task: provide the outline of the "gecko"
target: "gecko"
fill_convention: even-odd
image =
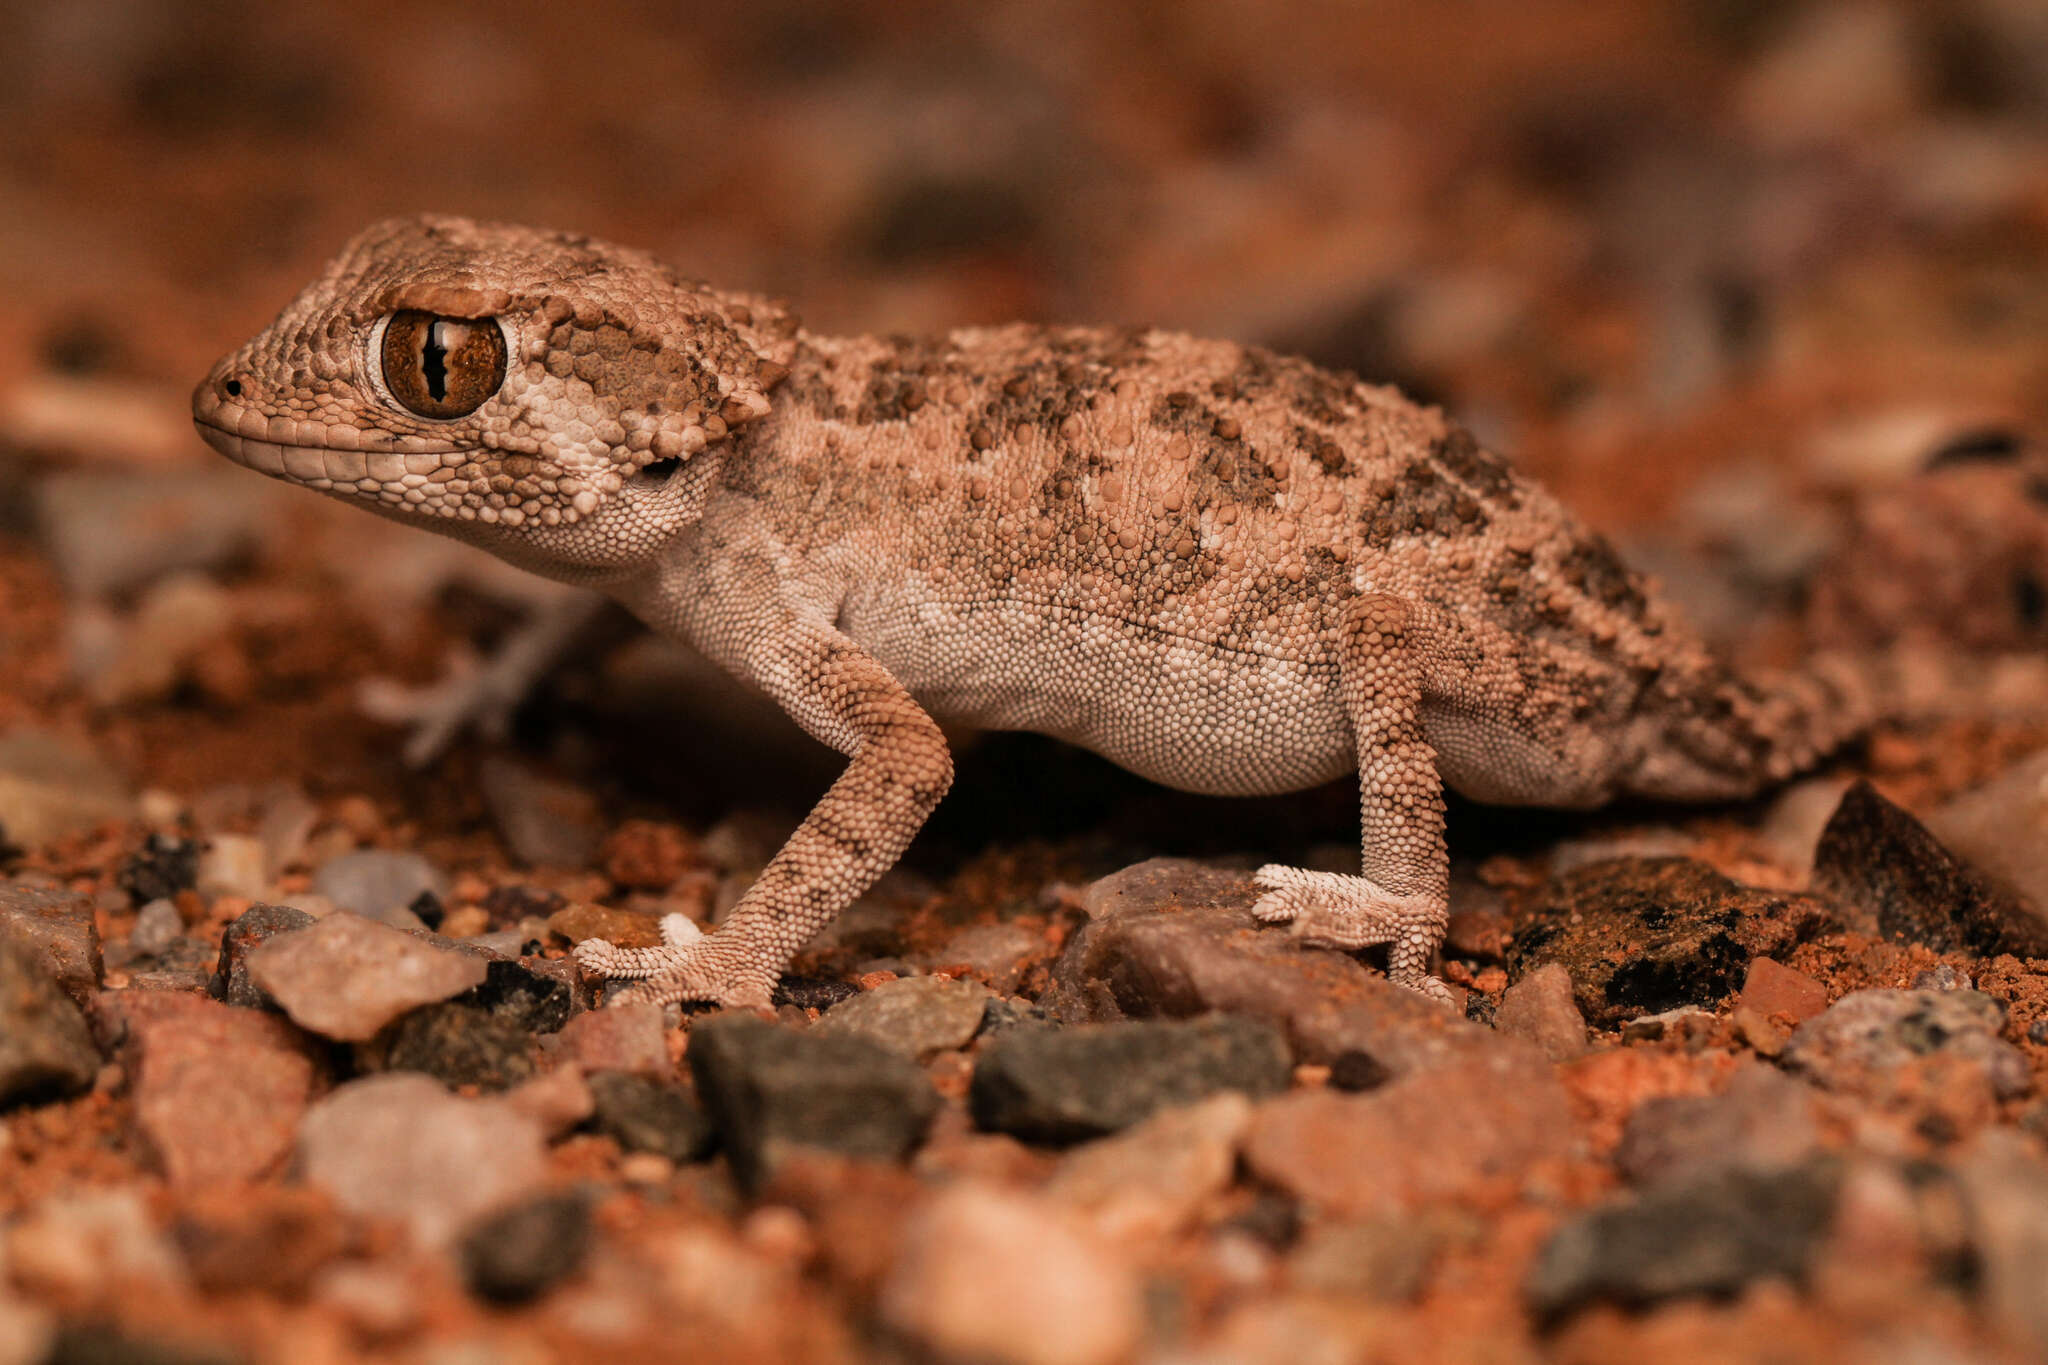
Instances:
[[[921,337],[816,334],[780,300],[704,284],[649,254],[582,235],[421,215],[366,228],[262,332],[214,365],[191,399],[199,434],[235,463],[481,547],[530,571],[606,594],[766,694],[848,764],[714,932],[635,949],[587,939],[573,950],[583,970],[621,983],[612,998],[763,1007],[795,953],[901,856],[954,777],[942,723],[1044,732],[1174,788],[1221,795],[1278,794],[1356,775],[1362,856],[1355,875],[1269,864],[1256,870],[1255,917],[1316,947],[1383,948],[1390,980],[1446,1004],[1454,996],[1432,967],[1447,925],[1446,787],[1484,803],[1587,809],[1621,795],[1702,801],[1742,798],[1809,767],[1875,717],[1873,684],[1848,655],[1777,673],[1738,671],[1703,643],[1601,537],[1434,406],[1257,346],[1138,327],[1006,325]]]

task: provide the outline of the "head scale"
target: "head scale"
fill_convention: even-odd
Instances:
[[[658,482],[739,427],[762,417],[796,347],[797,319],[765,298],[709,290],[645,254],[573,235],[443,216],[382,221],[359,234],[271,326],[216,366],[193,394],[194,416],[202,435],[221,452],[262,472],[462,532],[573,527]]]

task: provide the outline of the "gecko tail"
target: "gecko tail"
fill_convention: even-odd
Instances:
[[[2048,719],[2048,658],[2036,653],[1973,657],[1925,647],[1902,647],[1864,652],[1833,651],[1816,654],[1798,669],[1741,671],[1719,668],[1659,701],[1670,716],[1627,785],[1631,793],[1652,798],[1695,801],[1744,799],[1808,771],[1879,722],[1946,719]]]

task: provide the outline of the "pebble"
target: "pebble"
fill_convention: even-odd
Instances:
[[[1550,961],[1566,968],[1574,985],[1576,1001],[1589,1023],[1608,1029],[1634,1015],[1712,1003],[1736,990],[1753,957],[1780,954],[1830,922],[1825,907],[1816,900],[1741,886],[1694,859],[1619,859],[1591,864],[1553,880],[1515,938],[1508,956],[1508,971],[1517,978]]]
[[[1074,1026],[1062,1029],[1015,1029],[998,1036],[980,1053],[969,1092],[970,1109],[978,1126],[1042,1142],[1068,1142],[1120,1131],[1168,1106],[1190,1103],[1221,1091],[1239,1091],[1255,1097],[1286,1090],[1293,1068],[1284,1036],[1270,1022],[1227,1015],[1212,1015],[1193,1020],[1160,1020]]]
[[[122,778],[89,746],[49,731],[24,726],[0,735],[0,825],[10,843],[30,850],[64,835],[132,818],[136,805]]]
[[[1288,1281],[1296,1287],[1349,1300],[1383,1303],[1409,1303],[1421,1293],[1436,1259],[1459,1232],[1469,1233],[1455,1218],[1441,1213],[1356,1220],[1324,1220],[1310,1226],[1286,1259]]]
[[[2048,1277],[2048,1169],[2023,1137],[1992,1129],[1982,1135],[1956,1170],[1970,1207],[1972,1261],[1976,1269],[1980,1302],[1989,1319],[2017,1339],[2030,1345],[2035,1358],[2048,1358]]]
[[[199,1288],[212,1293],[250,1292],[301,1298],[324,1268],[347,1250],[356,1230],[336,1212],[330,1199],[319,1191],[293,1185],[269,1185],[258,1191],[231,1182],[215,1188],[183,1191],[170,1229],[186,1268]]]
[[[1756,1172],[1733,1167],[1686,1183],[1666,1185],[1637,1197],[1626,1197],[1572,1217],[1557,1230],[1541,1251],[1525,1285],[1525,1295],[1538,1318],[1553,1321],[1590,1302],[1602,1300],[1637,1308],[1682,1295],[1728,1295],[1763,1277],[1801,1278],[1824,1241],[1834,1210],[1839,1171],[1834,1162],[1821,1160],[1780,1171]]]
[[[1798,1023],[1823,1012],[1829,1004],[1826,987],[1811,977],[1768,958],[1760,957],[1751,961],[1739,999],[1740,1005],[1764,1016],[1786,1015]]]
[[[589,1199],[581,1193],[570,1192],[540,1197],[481,1217],[466,1231],[459,1245],[459,1259],[465,1283],[475,1296],[492,1304],[509,1305],[529,1302],[580,1269],[586,1257],[593,1233]]]
[[[1810,1088],[1770,1067],[1753,1063],[1740,1069],[1718,1095],[1660,1095],[1642,1101],[1631,1112],[1614,1155],[1615,1168],[1633,1185],[1648,1186],[1699,1178],[1731,1169],[1770,1170],[1795,1166],[1816,1152],[1820,1143],[1819,1114]]]
[[[966,966],[1000,993],[1014,992],[1033,963],[1047,950],[1044,932],[1010,921],[972,926],[953,936],[923,958],[932,966]]]
[[[412,1011],[399,1019],[385,1036],[378,1070],[423,1072],[451,1087],[474,1086],[487,1094],[503,1091],[530,1079],[535,1073],[534,1038],[517,1024],[465,1003],[445,1002]]]
[[[131,1188],[82,1190],[49,1195],[13,1217],[3,1236],[9,1277],[16,1287],[39,1296],[76,1300],[121,1283],[176,1287],[186,1278],[177,1251],[151,1215],[143,1189]]]
[[[630,1072],[664,1080],[673,1074],[662,1007],[642,1002],[631,1002],[580,1013],[548,1041],[558,1060],[578,1065],[587,1072],[610,1071]]]
[[[902,1250],[882,1285],[878,1308],[883,1321],[941,1357],[1001,1362],[1005,1365],[1112,1365],[1133,1355],[1144,1329],[1142,1288],[1135,1270],[1074,1226],[1043,1200],[966,1182],[948,1187],[911,1215],[902,1233]]]
[[[654,947],[662,944],[657,917],[642,912],[611,908],[587,903],[575,903],[556,911],[546,919],[548,930],[574,944],[590,938],[601,938],[618,947]]]
[[[522,763],[503,757],[491,757],[481,763],[477,781],[501,838],[514,858],[525,865],[577,869],[593,864],[604,836],[604,818],[596,797],[584,788],[541,773]]]
[[[532,1118],[541,1124],[545,1136],[551,1141],[558,1139],[591,1118],[596,1109],[596,1101],[591,1087],[581,1070],[573,1066],[557,1066],[508,1091],[504,1096],[505,1102],[517,1112]]]
[[[678,1164],[698,1160],[710,1152],[717,1138],[712,1122],[697,1103],[681,1090],[641,1075],[626,1072],[608,1071],[592,1073],[587,1080],[594,1106],[594,1122],[599,1131],[613,1138],[624,1151],[657,1153]]]
[[[280,933],[255,947],[248,955],[249,979],[302,1027],[340,1041],[365,1041],[407,1011],[450,998],[483,982],[487,968],[482,957],[439,947],[404,932],[340,910],[305,928]]]
[[[310,1296],[314,1302],[333,1311],[362,1334],[374,1339],[393,1339],[415,1330],[423,1314],[422,1285],[409,1268],[398,1264],[350,1260],[331,1265],[315,1280]]]
[[[1574,1135],[1567,1098],[1543,1060],[1521,1052],[1502,1052],[1404,1076],[1368,1093],[1351,1094],[1323,1089],[1300,1089],[1258,1104],[1245,1147],[1245,1163],[1262,1180],[1335,1217],[1376,1217],[1398,1213],[1434,1200],[1461,1197],[1496,1179],[1516,1177],[1537,1161],[1569,1152]]]
[[[1193,1104],[1165,1109],[1120,1133],[1080,1145],[1065,1154],[1043,1192],[1053,1200],[1081,1212],[1099,1234],[1112,1241],[1142,1243],[1174,1235],[1193,1225],[1210,1202],[1229,1187],[1235,1174],[1238,1152],[1251,1123],[1252,1105],[1241,1093],[1224,1092]]]
[[[2042,750],[2014,765],[1987,783],[1958,795],[1928,815],[1926,825],[1947,846],[2024,897],[2037,917],[2048,914],[2048,750]]]
[[[1558,963],[1544,963],[1505,990],[1494,1017],[1494,1027],[1504,1034],[1531,1042],[1553,1062],[1567,1061],[1584,1053],[1589,1043],[1584,1019],[1575,1002],[1569,971]]]
[[[254,836],[235,834],[218,834],[209,839],[195,872],[195,887],[203,897],[211,899],[229,897],[260,901],[269,893],[271,860],[262,840]]]
[[[621,889],[658,892],[668,889],[696,866],[697,845],[688,833],[676,824],[647,820],[627,820],[605,838],[602,851],[602,871]]]
[[[889,981],[834,1005],[816,1022],[819,1033],[860,1037],[921,1060],[941,1051],[965,1047],[980,1029],[992,992],[977,983],[926,975]]]
[[[445,876],[423,856],[412,852],[367,849],[345,854],[325,862],[313,875],[311,890],[339,908],[373,920],[388,920],[395,911],[405,910],[425,891],[445,901],[449,890]]]
[[[803,1033],[735,1012],[706,1017],[693,1025],[687,1053],[697,1092],[745,1189],[758,1190],[791,1151],[815,1148],[857,1157],[899,1161],[920,1143],[939,1106],[939,1099],[921,1070],[907,1059],[862,1039]]]
[[[1816,848],[1812,885],[1816,892],[1850,908],[1850,924],[1940,951],[1961,951],[1984,957],[2007,951],[2023,957],[2048,957],[2048,920],[2013,892],[1951,853],[1927,828],[1863,781],[1848,789]],[[2026,836],[2030,843],[2041,842],[2038,829]]]
[[[210,996],[231,1005],[247,1007],[269,1006],[274,1002],[249,978],[248,955],[258,946],[275,935],[312,926],[315,917],[291,906],[259,903],[250,907],[229,924],[223,932],[218,962],[208,987]]]
[[[162,954],[184,935],[185,924],[174,903],[168,899],[156,899],[143,906],[131,931],[127,946],[134,955],[152,957]]]
[[[73,1094],[90,1087],[102,1062],[83,1014],[48,969],[43,953],[11,937],[0,939],[0,1106]]]
[[[308,1183],[326,1189],[344,1210],[362,1216],[394,1219],[406,1224],[421,1247],[444,1246],[471,1220],[529,1192],[545,1178],[547,1161],[541,1124],[498,1099],[458,1099],[430,1078],[413,1073],[389,1073],[348,1082],[312,1106],[299,1126],[298,1165]]]
[[[322,1077],[302,1034],[274,1014],[231,1007],[200,996],[129,991],[103,993],[97,1012],[107,1027],[121,1035],[121,1057],[130,1077],[136,1124],[173,1188],[194,1188],[259,1178],[280,1165],[291,1149],[295,1129]]]
[[[1249,913],[1258,892],[1245,873],[1177,859],[1156,859],[1131,866],[1087,886],[1080,896],[1091,920],[1071,935],[1053,970],[1053,989],[1042,1002],[1063,1021],[1107,1021],[1154,1016],[1182,1018],[1215,1010],[1269,1021],[1283,1030],[1300,1062],[1327,1063],[1349,1052],[1363,1053],[1392,1076],[1443,1065],[1461,1057],[1513,1046],[1494,1032],[1392,984],[1348,953],[1303,948],[1287,934],[1262,927]]]
[[[17,881],[0,884],[0,938],[25,944],[39,956],[46,969],[67,993],[81,1002],[98,989],[103,972],[102,948],[91,898],[70,891]]]
[[[1991,1099],[2010,1100],[2028,1092],[2032,1071],[2023,1053],[1999,1037],[2006,1013],[1998,999],[1977,991],[1868,989],[1851,993],[1795,1030],[1783,1056],[1785,1065],[1828,1089],[1876,1100],[1904,1096],[1947,1081],[1980,1095],[1986,1106]]]

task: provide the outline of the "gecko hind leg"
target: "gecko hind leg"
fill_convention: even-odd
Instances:
[[[1371,595],[1348,602],[1341,624],[1339,647],[1340,685],[1358,753],[1361,811],[1362,875],[1319,873],[1274,864],[1260,868],[1254,879],[1263,891],[1252,913],[1265,923],[1287,923],[1304,942],[1345,949],[1388,944],[1388,979],[1443,1004],[1454,1002],[1449,988],[1428,971],[1447,924],[1448,860],[1444,837],[1445,809],[1435,753],[1423,735],[1422,683],[1430,661],[1430,642],[1417,607],[1395,596]]]
[[[661,920],[662,947],[621,948],[603,939],[587,939],[575,946],[572,956],[582,969],[609,979],[634,982],[612,996],[608,1003],[649,1002],[660,1006],[683,1001],[708,1001],[727,1006],[768,1006],[776,976],[760,968],[750,953],[734,941],[707,935],[685,915],[671,914]]]

